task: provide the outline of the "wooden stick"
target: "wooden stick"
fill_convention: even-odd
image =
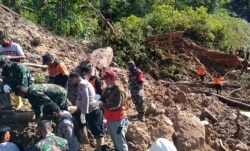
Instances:
[[[23,65],[28,66],[36,67],[43,68],[48,68],[48,66],[46,65],[37,64],[33,63],[22,63]]]

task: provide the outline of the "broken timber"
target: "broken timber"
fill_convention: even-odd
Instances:
[[[35,117],[34,112],[32,111],[24,111],[26,112],[18,111],[13,111],[5,110],[1,110],[0,113],[0,123],[10,123],[25,122],[29,122],[34,121]]]
[[[220,101],[228,105],[229,106],[235,107],[240,109],[250,111],[250,104],[248,104],[234,100],[218,94],[212,93],[208,93],[210,94],[218,97]]]

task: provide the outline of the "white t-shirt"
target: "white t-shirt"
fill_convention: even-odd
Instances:
[[[14,42],[11,42],[11,45],[8,47],[0,47],[0,55],[4,55],[15,56],[24,56],[24,53],[20,45]]]
[[[0,143],[0,151],[21,151],[19,149],[14,143],[10,142],[2,142],[4,143]]]

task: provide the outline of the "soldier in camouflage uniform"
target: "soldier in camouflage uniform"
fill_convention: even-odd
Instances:
[[[38,127],[38,133],[42,138],[35,146],[33,150],[34,151],[54,151],[58,150],[63,151],[69,151],[69,148],[67,140],[60,137],[56,136],[52,132],[53,129],[52,128],[50,121],[46,120],[43,120],[39,122]]]
[[[24,98],[28,98],[28,99],[30,103],[31,104],[36,116],[36,118],[39,118],[40,116],[41,110],[41,106],[45,105],[51,102],[53,102],[57,104],[60,108],[62,110],[67,110],[67,94],[66,90],[62,87],[58,85],[54,84],[34,84],[34,85],[30,87],[18,86],[15,92],[15,94]]]
[[[129,87],[133,103],[135,104],[136,109],[138,113],[138,117],[141,121],[145,121],[145,112],[147,108],[147,105],[145,103],[144,91],[144,87],[143,82],[144,82],[143,75],[142,71],[137,68],[136,67],[134,61],[130,61],[129,64]]]
[[[18,85],[29,86],[33,84],[34,80],[29,71],[30,70],[27,70],[25,66],[17,62],[13,62],[6,56],[0,56],[0,68],[4,68],[2,70],[2,77],[3,83],[2,81],[1,85],[3,88],[3,92],[5,93],[9,93],[14,90],[15,90]],[[18,109],[19,108],[22,106],[22,101],[20,97],[16,96],[14,96],[14,99]],[[10,98],[6,99],[8,100],[4,99],[4,100],[10,104]]]

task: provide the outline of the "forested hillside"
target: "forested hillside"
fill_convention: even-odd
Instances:
[[[213,49],[217,49],[221,51],[227,51],[231,45],[235,48],[243,46],[248,48],[250,44],[250,27],[247,20],[250,20],[250,2],[247,0],[213,0],[207,1],[185,0],[106,0],[50,0],[1,0],[0,2],[12,9],[26,18],[34,22],[43,26],[59,35],[64,36],[83,39],[93,41],[97,43],[101,46],[110,45],[114,48],[115,54],[114,61],[122,66],[126,66],[125,62],[132,59],[138,62],[142,62],[147,68],[149,72],[159,65],[157,62],[161,62],[161,65],[172,65],[176,63],[162,55],[163,50],[157,48],[143,45],[145,38],[175,31],[185,31],[184,36],[196,41],[205,46]],[[157,63],[153,65],[144,60],[150,60]]]

